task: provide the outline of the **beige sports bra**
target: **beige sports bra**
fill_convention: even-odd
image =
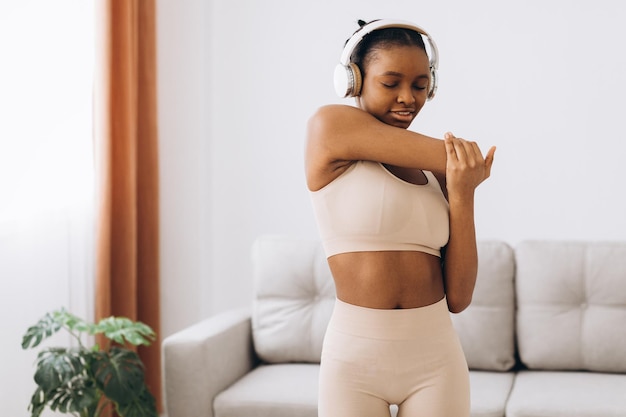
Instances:
[[[357,161],[337,178],[320,190],[311,192],[311,197],[323,246],[327,257],[346,252],[381,251],[419,251],[441,257],[441,248],[446,245],[449,237],[449,208],[438,181],[430,171],[424,171],[429,183],[423,185],[417,185],[404,181],[390,172],[380,163],[369,161]]]

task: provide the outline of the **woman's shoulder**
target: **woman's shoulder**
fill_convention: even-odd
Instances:
[[[361,109],[350,105],[338,104],[330,104],[319,107],[310,118],[310,122],[339,122],[343,121],[345,123],[347,117],[368,117],[370,114]]]
[[[358,131],[366,126],[376,120],[375,118],[365,111],[357,107],[340,104],[329,104],[318,108],[309,119],[308,124],[308,133],[309,137],[327,138],[330,136],[334,137],[338,134],[345,133],[351,134]]]
[[[351,126],[351,114],[364,111],[351,106],[338,104],[331,104],[320,107],[311,117],[308,124],[305,154],[305,166],[308,186],[311,191],[321,189],[337,177],[353,163],[352,159],[347,151],[354,147],[349,145]]]

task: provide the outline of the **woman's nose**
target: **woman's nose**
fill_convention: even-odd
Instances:
[[[410,88],[402,88],[399,93],[397,100],[399,103],[412,104],[416,102],[416,101],[415,97],[413,93],[413,89],[409,87]]]

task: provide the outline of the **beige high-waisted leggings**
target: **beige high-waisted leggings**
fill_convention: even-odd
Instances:
[[[390,415],[389,404],[398,404],[398,417],[468,417],[470,412],[468,367],[456,333],[452,325],[445,298],[435,304],[413,309],[373,309],[353,305],[337,300],[324,340],[321,361],[319,388],[319,417],[382,417]]]

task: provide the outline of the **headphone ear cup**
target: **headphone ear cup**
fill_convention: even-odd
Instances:
[[[348,74],[349,68],[339,63],[335,68],[334,73],[334,85],[335,91],[338,96],[342,98],[348,97],[351,88],[350,83],[350,77]]]
[[[353,63],[350,63],[345,66],[340,64],[336,66],[334,73],[334,88],[338,96],[344,98],[357,96],[360,94],[362,83],[362,78],[360,70],[357,65]]]
[[[438,81],[437,76],[437,72],[435,68],[431,67],[430,75],[431,75],[428,94],[427,96],[427,100],[432,100],[434,97],[436,93],[437,89],[437,83]]]
[[[349,66],[353,75],[353,88],[351,93],[350,96],[353,97],[359,96],[361,94],[362,84],[362,75],[360,69],[357,64],[353,63],[350,63]]]

